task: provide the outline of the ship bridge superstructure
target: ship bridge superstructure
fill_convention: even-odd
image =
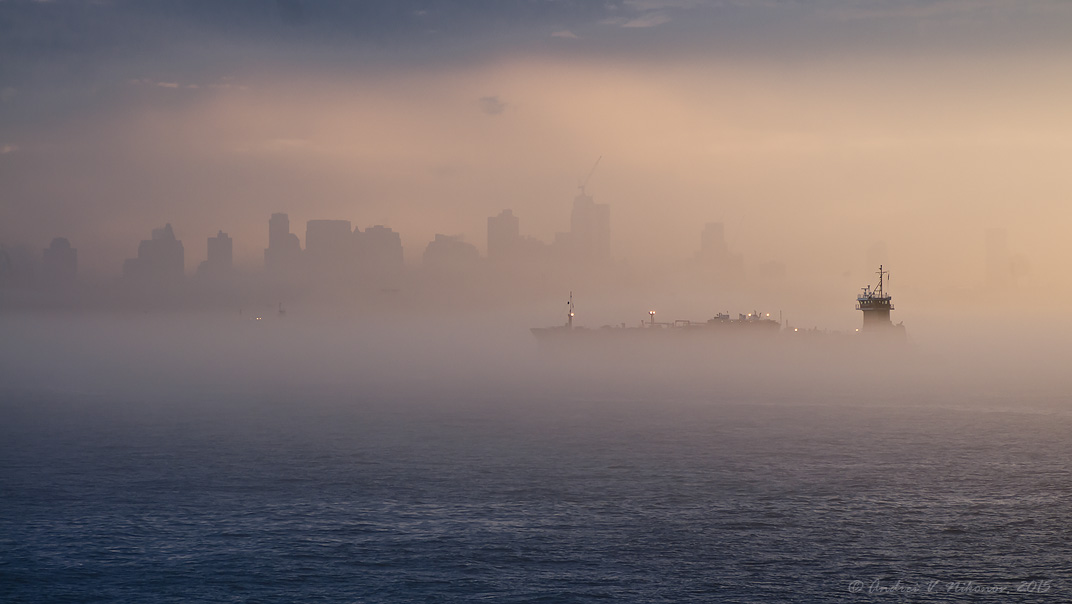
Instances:
[[[877,287],[873,288],[869,285],[862,289],[862,293],[858,295],[856,309],[863,312],[863,331],[866,332],[887,329],[893,326],[889,313],[894,309],[891,296],[884,290],[884,277],[888,277],[889,273],[880,265],[878,273],[879,279]]]

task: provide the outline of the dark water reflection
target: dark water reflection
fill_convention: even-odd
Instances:
[[[1072,506],[1072,417],[1050,410],[993,411],[913,401],[911,405],[852,405],[800,397],[776,402],[695,397],[688,400],[614,400],[530,392],[506,398],[415,400],[353,394],[225,396],[156,403],[9,392],[4,397],[0,442],[0,599],[7,601],[460,601],[849,601],[907,596],[867,593],[870,586],[915,586],[911,598],[927,601],[1058,601],[1068,597]],[[1013,594],[950,593],[945,581],[1004,587]],[[1051,581],[1045,594],[1015,593],[1029,581]],[[854,581],[864,581],[863,593],[850,593]]]

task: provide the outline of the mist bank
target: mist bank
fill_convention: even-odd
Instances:
[[[861,342],[845,333],[839,341],[728,342],[711,339],[552,349],[539,346],[527,328],[542,324],[540,311],[530,310],[526,315],[481,313],[424,314],[381,321],[354,316],[243,316],[214,313],[86,314],[6,313],[0,319],[4,337],[0,352],[4,397],[9,403],[30,404],[35,397],[64,396],[139,404],[231,404],[227,401],[318,400],[344,405],[356,400],[417,401],[447,405],[466,400],[499,401],[506,406],[516,399],[637,401],[684,400],[698,401],[833,402],[852,405],[1021,407],[1066,412],[1069,381],[1062,360],[1069,358],[1072,329],[1041,330],[1021,322],[1020,329],[982,330],[961,322],[940,333],[910,331],[907,345]]]
[[[653,268],[626,262],[505,262],[470,256],[458,264],[408,267],[372,273],[353,266],[330,270],[316,267],[279,273],[232,268],[220,273],[146,279],[127,278],[96,281],[7,280],[0,284],[0,313],[170,314],[197,313],[244,316],[275,315],[281,309],[295,316],[345,318],[360,316],[369,323],[407,320],[412,317],[481,313],[533,319],[532,327],[562,323],[566,299],[573,293],[578,325],[591,328],[647,322],[649,311],[656,311],[660,321],[707,321],[721,312],[736,317],[740,312],[767,315],[788,327],[849,332],[861,326],[860,312],[855,309],[856,298],[865,287],[876,287],[878,263],[871,265],[858,258],[854,269],[820,275],[787,271],[784,265],[751,271],[744,263],[706,262],[699,254],[679,262]],[[1042,287],[1014,281],[1009,274],[978,275],[974,283],[956,282],[933,286],[919,280],[919,275],[896,265],[884,286],[896,305],[892,317],[924,340],[948,332],[1013,333],[1024,330],[1045,337],[1047,332],[1061,332],[1068,323],[1062,297]]]

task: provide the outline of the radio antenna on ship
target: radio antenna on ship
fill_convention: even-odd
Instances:
[[[572,329],[573,325],[574,310],[574,306],[572,296],[572,291],[570,290],[569,299],[567,303],[568,307],[567,328]]]

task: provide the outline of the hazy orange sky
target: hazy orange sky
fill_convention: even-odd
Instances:
[[[827,2],[644,0],[601,3],[530,0],[366,3],[326,2],[0,1],[0,242],[44,247],[56,235],[70,238],[86,271],[113,277],[151,229],[169,221],[185,244],[188,269],[204,258],[205,238],[222,228],[234,237],[237,263],[260,266],[270,212],[287,211],[300,238],[308,218],[343,218],[361,227],[385,223],[401,233],[407,257],[415,262],[434,233],[460,234],[483,250],[486,217],[508,207],[521,217],[521,232],[547,241],[568,227],[570,202],[598,156],[603,158],[587,190],[611,206],[614,255],[653,271],[695,254],[704,222],[724,220],[731,246],[753,264],[777,259],[795,274],[866,276],[867,249],[884,244],[888,261],[917,285],[948,293],[982,285],[985,229],[1007,228],[1011,250],[1031,261],[1027,283],[1043,285],[1062,270],[1072,209],[1072,79],[1072,2],[928,1]]]

